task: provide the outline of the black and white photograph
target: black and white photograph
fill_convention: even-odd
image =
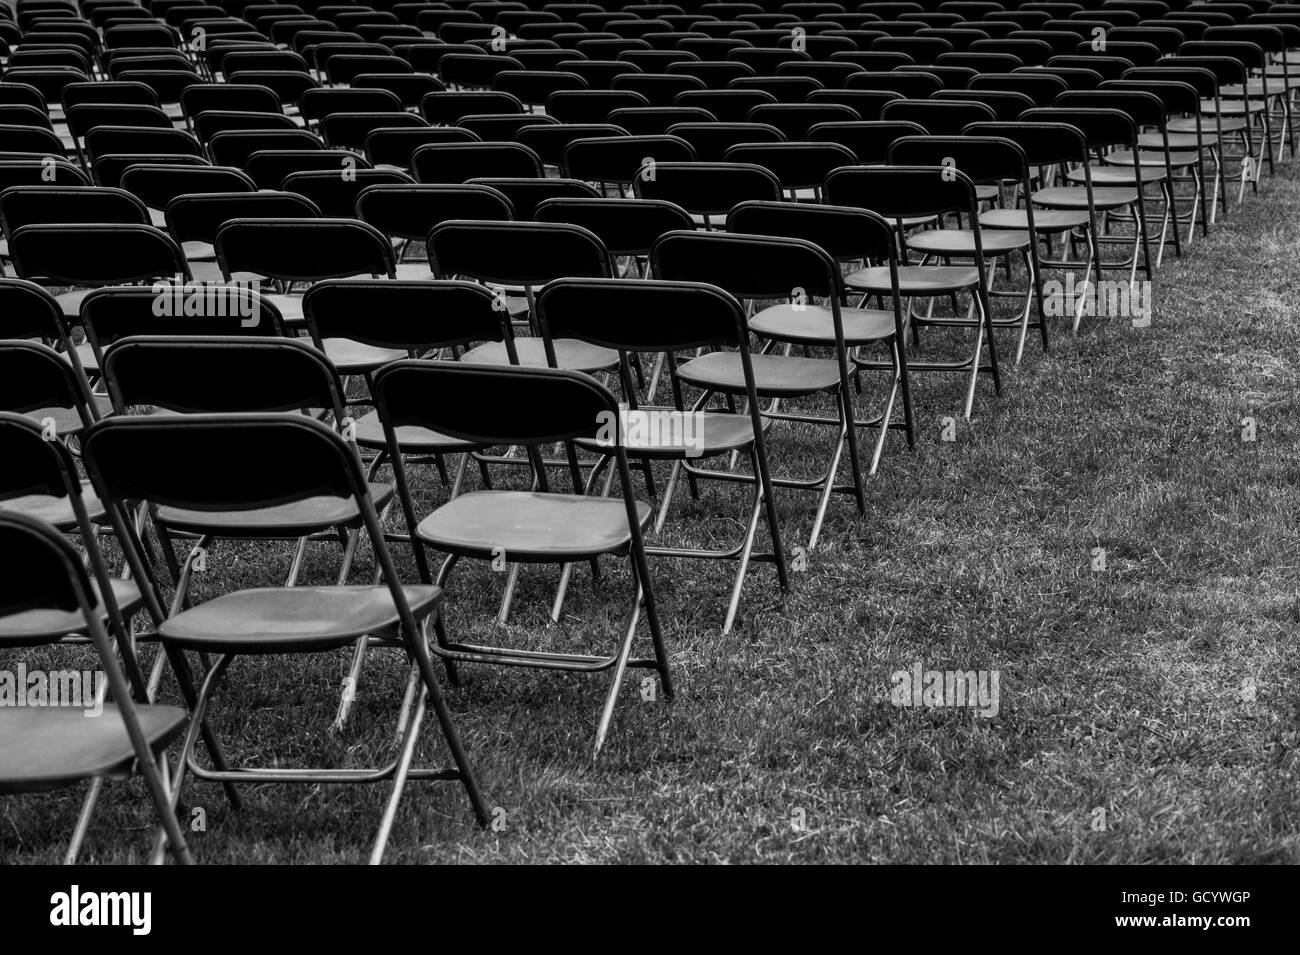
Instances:
[[[1171,928],[1238,945],[1263,923],[1279,867],[1300,864],[1300,160],[1300,4],[1255,0],[556,0],[0,0],[0,867],[34,899],[22,922],[166,939],[167,893],[200,884],[149,866],[242,867],[253,886],[281,887],[267,866],[622,865],[894,866],[900,916],[949,894],[910,867],[999,866],[971,892],[1075,892],[1067,926],[1111,938]],[[1018,918],[1057,917],[1021,896]]]

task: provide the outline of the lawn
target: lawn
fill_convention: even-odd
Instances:
[[[1296,513],[1300,511],[1300,349],[1293,300],[1300,285],[1300,191],[1293,162],[1210,235],[1158,272],[1151,328],[1116,319],[1086,319],[1077,338],[1057,319],[1049,356],[1031,339],[1022,366],[1007,371],[1001,400],[982,384],[973,421],[942,442],[942,416],[958,414],[962,387],[954,377],[920,376],[915,392],[922,433],[914,454],[892,437],[861,518],[847,497],[834,501],[820,543],[784,601],[769,565],[754,568],[734,631],[720,635],[731,565],[661,560],[653,564],[679,695],[648,700],[633,673],[599,763],[588,757],[606,679],[477,667],[448,695],[497,823],[479,831],[458,787],[411,782],[388,849],[388,862],[764,862],[1007,863],[1300,862],[1300,605]],[[367,664],[353,718],[341,734],[329,730],[348,657],[340,652],[305,662],[246,659],[233,666],[212,717],[231,754],[289,765],[311,758],[364,766],[388,750],[406,669],[389,650]],[[199,862],[364,862],[387,787],[263,787],[247,790],[245,811],[231,813],[214,785],[189,787],[186,806],[205,810],[207,829],[192,836]],[[585,569],[576,576],[560,627],[544,628],[556,574],[542,569],[524,574],[507,635],[522,645],[609,647],[626,607],[627,575],[612,567],[597,595]],[[0,859],[56,862],[75,819],[80,791],[0,800]],[[999,671],[1000,709],[988,719],[968,709],[899,708],[891,704],[891,674],[913,668]],[[137,862],[149,839],[139,784],[111,786],[82,857],[87,862]],[[486,637],[504,576],[482,566],[461,569],[450,585],[449,624],[456,634]],[[213,592],[284,572],[289,548],[214,547],[204,589]],[[694,541],[737,532],[743,492],[709,487],[699,505],[682,500],[670,523]],[[811,468],[825,438],[785,426],[771,440],[776,467]],[[813,495],[784,491],[779,502],[791,547],[811,528]],[[329,580],[338,549],[314,546],[307,580]],[[441,762],[443,748],[427,733],[421,756]],[[1242,440],[1246,417],[1255,419],[1254,441]],[[67,651],[40,659],[72,666]],[[445,492],[430,482],[428,505]]]

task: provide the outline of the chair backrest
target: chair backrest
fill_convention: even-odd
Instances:
[[[1028,164],[1032,167],[1043,167],[1061,164],[1081,164],[1087,167],[1089,159],[1087,138],[1079,129],[1066,123],[1021,120],[1013,122],[990,122],[976,123],[966,128],[965,132],[971,135],[1000,137],[1016,143],[1024,153]]]
[[[826,297],[838,301],[842,292],[839,268],[827,252],[811,242],[797,238],[711,232],[682,232],[669,233],[659,239],[652,251],[651,258],[655,276],[661,279],[698,282],[715,285],[742,300],[788,299],[796,289],[801,289],[810,297]]]
[[[232,130],[262,130],[295,129],[299,128],[292,118],[280,112],[260,111],[242,111],[209,109],[195,114],[192,118],[193,131],[202,142],[209,142],[216,133]]]
[[[561,168],[566,175],[589,182],[627,184],[649,172],[652,163],[694,161],[697,157],[693,147],[684,139],[671,135],[639,136],[596,136],[575,140],[565,148]]]
[[[508,311],[496,307],[497,298],[484,286],[468,281],[397,281],[354,279],[329,279],[314,284],[303,296],[303,310],[313,342],[323,350],[326,339],[343,338],[382,348],[400,348],[415,353],[488,341],[504,341],[512,364],[517,361]]]
[[[514,218],[514,210],[508,198],[497,189],[481,184],[417,184],[413,185],[368,185],[356,198],[357,215],[386,235],[411,240],[423,241],[427,238],[429,229],[439,222],[451,220],[491,220],[506,221]]]
[[[777,127],[765,123],[753,122],[727,123],[711,122],[693,122],[676,124],[670,127],[667,134],[681,138],[690,144],[699,161],[714,162],[721,161],[729,148],[740,143],[775,143],[785,141],[786,137]]]
[[[395,277],[395,258],[389,239],[372,226],[355,219],[312,218],[256,219],[241,218],[228,221],[218,230],[214,243],[217,259],[225,276],[245,271],[284,281],[316,281],[320,279],[364,275]]]
[[[276,413],[239,415],[198,414],[188,415],[116,416],[87,431],[83,441],[83,463],[103,501],[143,500],[153,504],[210,512],[250,510],[322,496],[357,499],[385,576],[391,575],[391,566],[375,521],[372,501],[355,452],[333,429],[306,415]],[[249,467],[216,467],[215,462],[249,461]],[[214,467],[201,466],[204,461],[214,461]]]
[[[891,220],[938,215],[954,211],[970,216],[975,210],[975,188],[973,183],[961,170],[950,165],[927,165],[923,166],[862,166],[841,168],[828,175],[823,188],[824,200],[831,204],[869,209]]]
[[[14,186],[0,191],[0,224],[8,238],[19,228],[30,225],[93,222],[98,223],[149,224],[149,213],[139,199],[122,189],[98,187],[34,186]]]
[[[788,142],[780,143],[739,144],[729,148],[723,157],[724,161],[757,165],[773,173],[784,189],[789,190],[819,186],[830,171],[841,166],[858,164],[857,156],[848,148],[833,142]]]
[[[0,277],[0,339],[38,339],[62,345],[71,358],[75,358],[75,350],[68,347],[70,340],[60,304],[48,290],[28,280]]]
[[[668,231],[693,229],[693,221],[689,213],[676,204],[664,200],[607,198],[552,198],[540,203],[534,211],[534,219],[543,222],[563,222],[583,227],[597,236],[611,255],[648,255],[655,241]]]
[[[467,277],[483,282],[534,287],[561,276],[607,277],[612,274],[609,253],[596,235],[579,226],[561,223],[537,222],[505,222],[450,220],[434,225],[427,237],[427,253],[431,269],[437,277]]]
[[[136,196],[149,208],[165,210],[170,202],[179,195],[210,192],[237,193],[253,193],[256,189],[255,183],[244,172],[233,167],[207,166],[192,166],[142,163],[127,167],[120,177],[121,188]]]
[[[969,123],[997,119],[996,113],[991,107],[976,101],[931,100],[898,100],[888,103],[882,111],[882,118],[887,121],[913,122],[921,126],[929,133],[935,135],[952,135],[957,133]]]
[[[69,285],[94,286],[132,282],[179,275],[190,277],[190,269],[181,250],[166,232],[146,224],[76,224],[32,224],[15,230],[10,237],[10,256],[19,277],[44,279]]]
[[[485,185],[495,189],[509,199],[516,219],[523,220],[533,219],[536,206],[544,201],[555,198],[599,198],[600,192],[584,181],[564,178],[497,178],[485,177],[471,180],[469,184]]]
[[[284,178],[280,186],[284,191],[301,195],[313,203],[325,217],[348,218],[355,216],[357,198],[362,190],[373,185],[414,185],[414,179],[398,171],[390,170],[361,169],[352,171],[345,176],[337,170],[295,172]]]
[[[102,368],[106,349],[118,340],[135,336],[284,336],[284,320],[275,304],[252,287],[241,285],[218,287],[158,282],[151,286],[113,286],[94,290],[82,301],[79,318],[97,360],[97,367]]]
[[[692,163],[656,163],[651,175],[638,176],[633,183],[639,198],[664,199],[675,203],[690,212],[703,215],[722,215],[739,202],[752,199],[776,201],[782,199],[781,184],[774,174],[763,167],[746,163],[716,162],[696,162]]]
[[[1137,128],[1129,114],[1121,109],[1053,106],[1028,110],[1020,118],[1027,121],[1071,125],[1081,131],[1087,140],[1089,148],[1094,150],[1117,146],[1136,149]]]
[[[896,262],[897,258],[893,227],[882,216],[863,208],[796,202],[743,202],[733,208],[728,215],[726,225],[728,233],[794,237],[813,243],[837,261],[873,260]]]
[[[248,413],[321,409],[331,412],[337,422],[345,416],[342,386],[336,369],[322,351],[305,340],[272,336],[219,336],[186,334],[169,336],[146,335],[117,339],[105,349],[103,371],[116,410],[122,414],[130,407],[151,406],[185,414]],[[237,377],[240,386],[231,388],[230,382]]]
[[[386,430],[415,425],[482,446],[506,445],[539,446],[581,437],[595,437],[606,414],[618,414],[618,400],[602,385],[589,375],[554,369],[417,360],[392,362],[375,372],[373,394]]]
[[[84,378],[73,364],[52,348],[39,342],[23,340],[0,340],[0,410],[23,414],[41,411],[45,428],[55,428],[55,418],[45,413],[50,409],[62,409],[73,412],[72,418],[83,429],[98,419],[98,413]]]
[[[226,84],[189,85],[181,94],[180,104],[185,115],[192,118],[202,112],[211,110],[282,113],[281,101],[270,88],[255,84]]]
[[[707,347],[737,347],[746,352],[745,310],[733,296],[715,286],[693,282],[611,278],[603,279],[559,278],[538,290],[536,301],[539,326],[549,347],[554,339],[576,339],[625,352],[678,352]],[[553,349],[547,357],[554,359]]]
[[[167,154],[200,157],[204,156],[202,147],[193,135],[183,130],[171,128],[159,129],[100,125],[89,130],[84,138],[86,156],[92,161],[106,155]]]
[[[190,193],[178,195],[165,208],[165,219],[168,230],[180,243],[194,241],[214,243],[219,229],[229,220],[243,218],[266,218],[275,219],[320,217],[320,210],[306,198],[292,193],[263,191],[255,192]]]
[[[480,142],[476,143],[438,143],[418,147],[411,156],[411,169],[418,182],[455,184],[482,177],[505,178],[542,178],[543,167],[540,157],[530,149],[515,142]]]
[[[256,152],[266,150],[315,150],[324,148],[323,142],[311,132],[303,129],[287,130],[229,130],[216,133],[208,143],[208,152],[214,164],[246,168],[250,156]]]
[[[429,93],[422,98],[419,111],[430,123],[442,125],[454,125],[462,116],[475,114],[496,113],[505,114],[525,112],[523,104],[513,95],[498,91],[472,91],[459,90]]]

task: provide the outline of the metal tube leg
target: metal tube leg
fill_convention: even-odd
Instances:
[[[763,509],[763,494],[761,484],[756,482],[754,498],[748,523],[739,558],[739,563],[722,631],[723,636],[730,633],[737,613],[743,586],[747,573],[758,526],[759,519]]]
[[[636,589],[630,619],[613,670],[610,689],[604,703],[598,725],[592,757],[593,761],[598,758],[608,732],[626,670],[636,629],[639,622],[643,590],[642,582],[637,574]]]
[[[370,865],[380,865],[394,824],[397,811],[409,773],[425,710],[427,691],[421,688],[419,692],[404,735],[404,739],[395,771],[392,790],[386,804],[369,860]],[[419,682],[419,672],[415,669],[409,682],[412,687]]]
[[[844,447],[847,440],[846,429],[842,428],[834,450],[829,468],[826,474],[824,487],[807,548],[809,555],[813,552],[822,527],[831,496],[834,490],[834,484]]]
[[[99,797],[104,785],[104,777],[96,777],[92,779],[83,803],[75,828],[64,857],[64,865],[74,865],[82,843],[89,830],[90,823]]]

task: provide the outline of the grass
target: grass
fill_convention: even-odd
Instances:
[[[1050,356],[1030,347],[998,400],[982,385],[973,423],[941,443],[939,419],[960,407],[955,378],[923,376],[916,391],[923,435],[914,454],[892,439],[861,518],[846,497],[833,502],[820,546],[784,601],[769,566],[754,569],[734,632],[720,635],[731,567],[695,562],[656,562],[657,584],[679,690],[676,701],[644,701],[633,674],[600,762],[587,760],[605,678],[478,668],[448,697],[499,825],[480,832],[457,787],[411,783],[386,858],[403,863],[498,862],[1275,863],[1300,862],[1298,552],[1294,520],[1300,509],[1300,420],[1294,291],[1300,284],[1300,193],[1294,162],[1180,261],[1169,255],[1156,283],[1153,327],[1135,330],[1124,320],[1088,319],[1077,339],[1057,322]],[[316,759],[363,766],[387,751],[405,669],[391,654],[372,654],[351,723],[341,735],[329,732],[345,655],[288,662],[246,659],[233,667],[212,718],[232,754],[269,763]],[[190,786],[186,804],[206,810],[208,831],[193,835],[201,862],[364,862],[387,788],[267,787],[246,790],[246,810],[232,814],[213,785]],[[610,573],[602,600],[579,573],[561,627],[543,631],[555,574],[525,574],[507,636],[529,644],[609,646],[625,608],[626,574]],[[890,674],[919,661],[925,669],[1000,670],[1001,712],[986,720],[967,710],[902,709],[889,704]],[[80,791],[0,801],[0,859],[55,862],[74,821]],[[135,862],[149,840],[141,788],[111,786],[82,858],[95,862]],[[455,633],[485,636],[504,576],[476,566],[452,578],[449,615]],[[215,548],[207,588],[223,589],[284,571],[287,548]],[[698,508],[683,504],[674,516],[694,541],[735,528],[741,493],[711,488]],[[825,444],[788,427],[773,439],[776,466],[809,467]],[[791,544],[809,532],[812,495],[784,492],[779,501]],[[318,545],[308,566],[314,581],[330,578],[337,552]],[[440,762],[442,749],[426,734],[421,756]],[[1240,439],[1245,416],[1257,420],[1256,442]],[[1105,548],[1106,570],[1091,569],[1095,547]]]

